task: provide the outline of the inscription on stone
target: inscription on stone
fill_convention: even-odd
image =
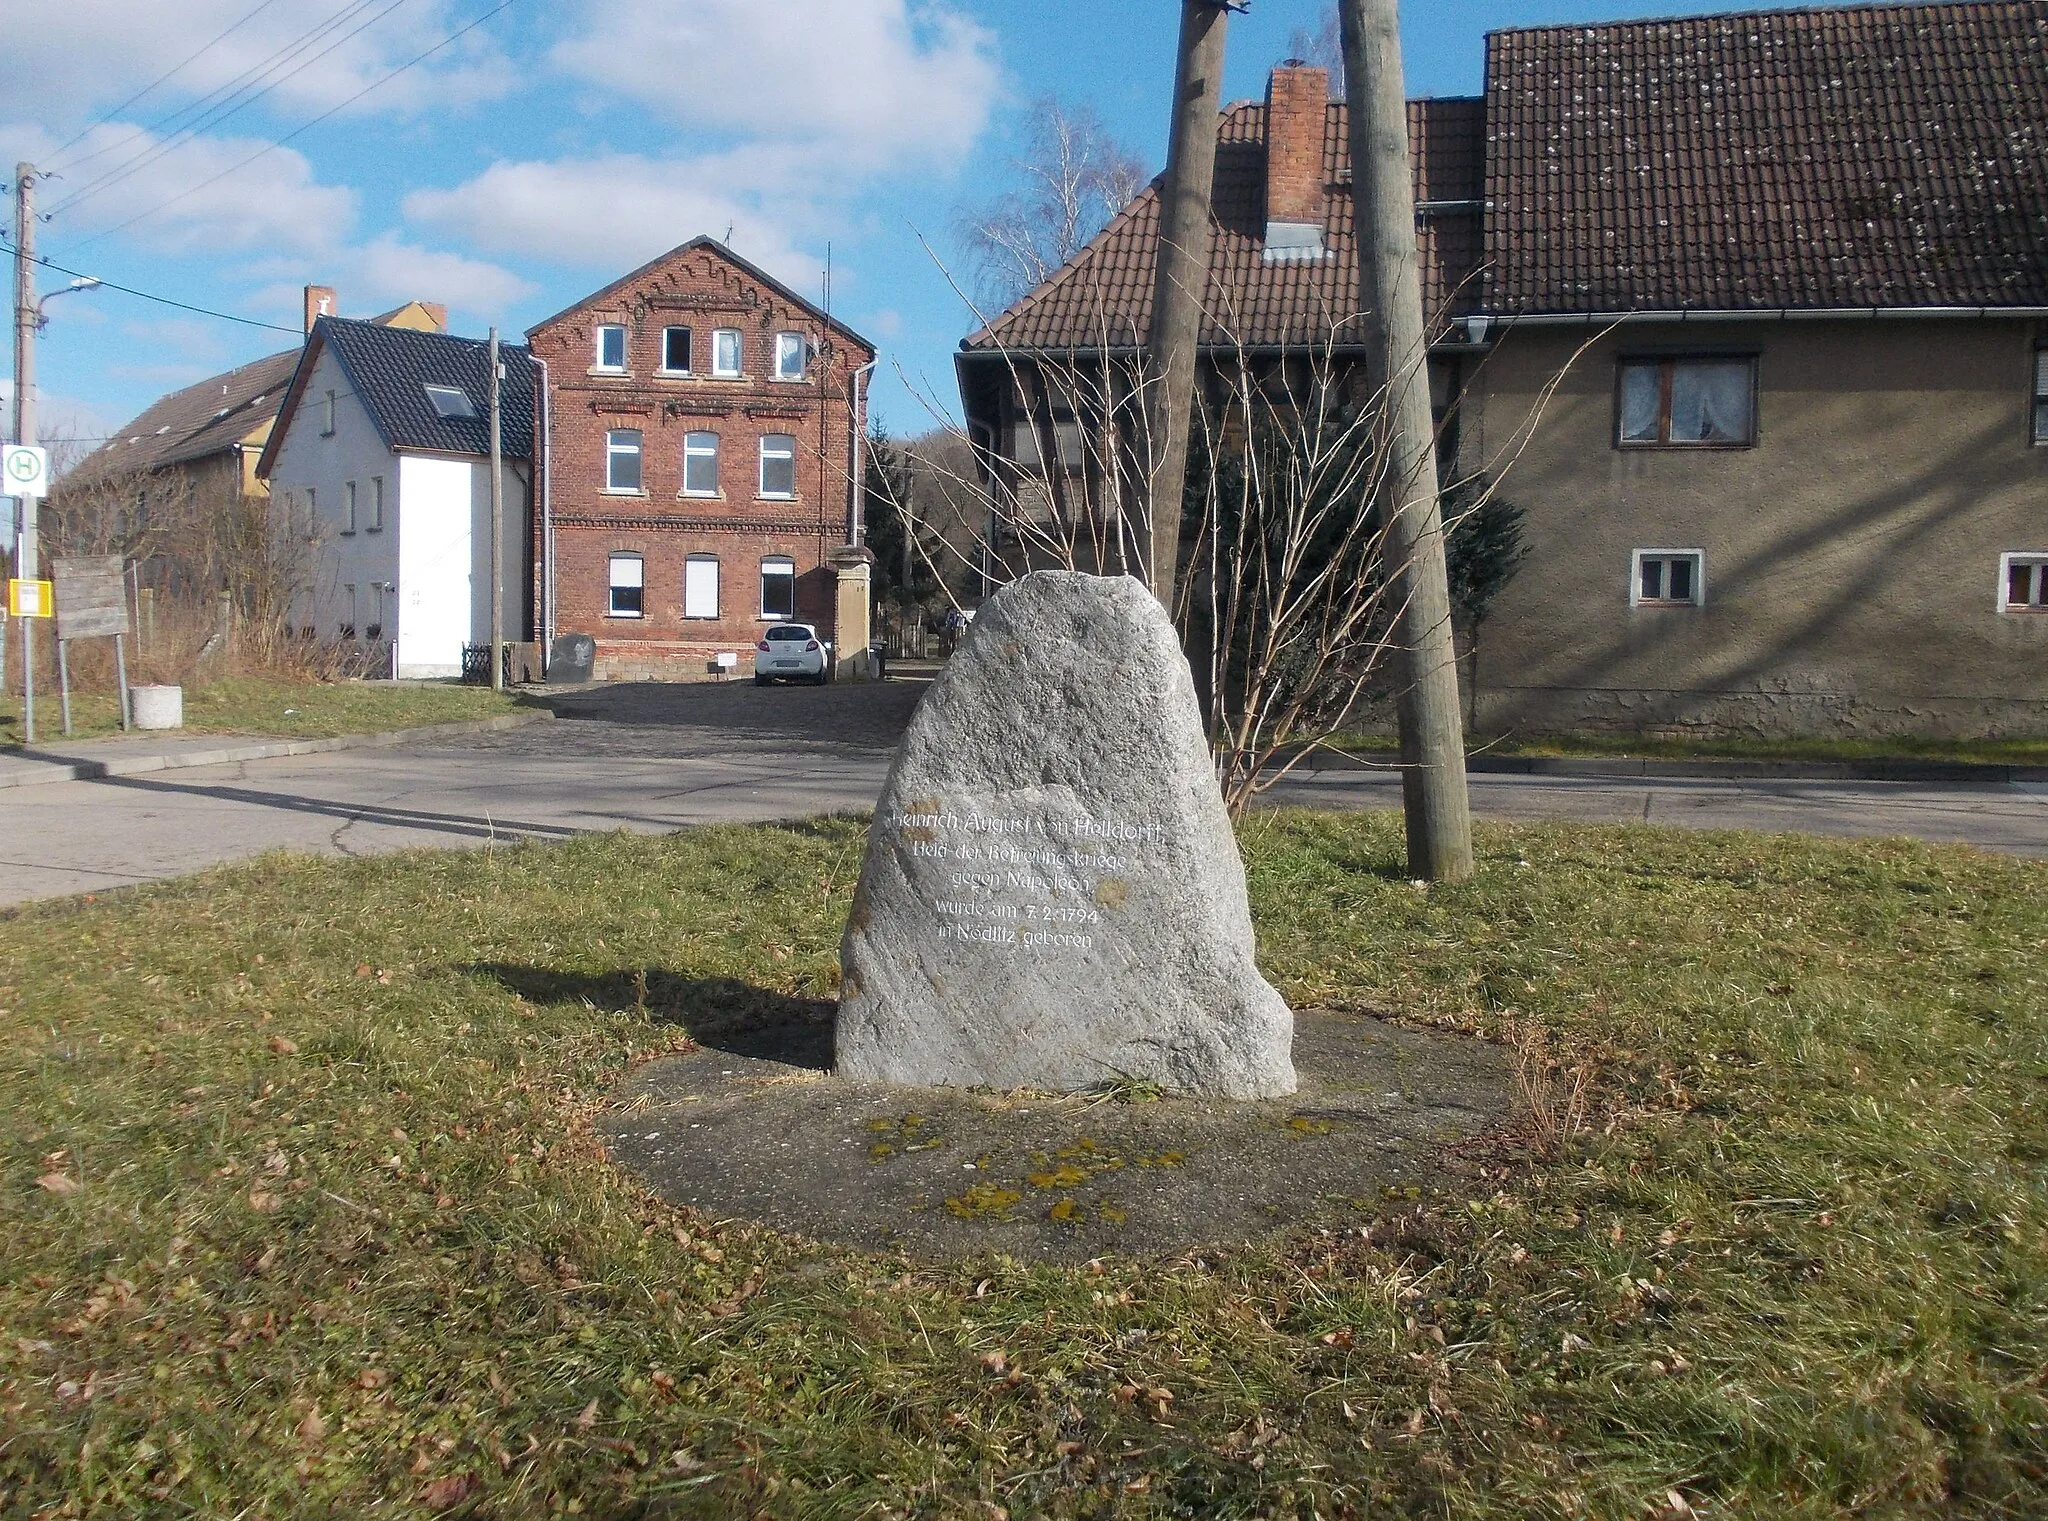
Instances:
[[[1260,1098],[1294,1091],[1291,1012],[1257,972],[1241,862],[1209,761],[1189,673],[1172,626],[1142,584],[1048,571],[1027,577],[992,598],[912,721],[878,809],[843,952],[844,990],[836,1043],[845,1076],[918,1084],[1073,1090],[1120,1081],[1151,1081],[1173,1090]]]

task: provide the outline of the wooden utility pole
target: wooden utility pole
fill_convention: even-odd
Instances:
[[[1396,0],[1339,0],[1350,97],[1350,139],[1362,300],[1367,316],[1368,379],[1385,406],[1387,459],[1380,504],[1399,615],[1397,642],[1402,663],[1399,717],[1408,862],[1410,877],[1431,881],[1461,881],[1473,872],[1469,799],[1445,557],[1426,336],[1422,306],[1406,99]]]
[[[488,408],[490,491],[490,614],[491,684],[494,691],[504,690],[504,656],[502,614],[503,582],[502,551],[503,531],[502,379],[498,330],[494,327],[488,331]]]
[[[1147,430],[1150,444],[1148,506],[1150,518],[1149,585],[1170,613],[1173,609],[1198,350],[1212,244],[1211,212],[1227,22],[1236,0],[1183,0],[1168,158],[1161,191],[1158,253],[1149,333]]]
[[[15,187],[16,217],[15,225],[13,419],[14,443],[28,445],[36,444],[35,389],[35,345],[39,320],[34,277],[36,220],[34,210],[34,191],[37,175],[33,165],[25,162],[17,164]],[[39,499],[24,494],[16,498],[20,521],[14,575],[23,580],[36,580],[39,566],[38,531]],[[24,743],[35,744],[35,618],[20,618],[19,638],[23,671]]]

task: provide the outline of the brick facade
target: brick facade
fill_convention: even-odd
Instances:
[[[713,672],[718,654],[735,654],[741,675],[751,673],[753,649],[789,567],[797,621],[815,623],[830,638],[837,585],[830,555],[847,543],[853,487],[855,373],[874,359],[873,346],[713,240],[700,237],[532,329],[528,344],[546,366],[553,553],[536,543],[540,599],[552,576],[555,632],[593,635],[600,678],[696,679]],[[613,608],[613,556],[638,556],[642,585],[639,616]],[[799,334],[806,345],[801,379],[778,379],[778,339]],[[715,463],[700,452],[686,492],[685,439],[715,439]],[[724,371],[719,332],[738,333],[738,376]],[[603,351],[600,328],[624,328],[623,354]],[[639,489],[630,489],[630,434],[639,438]],[[696,559],[696,607],[686,606],[686,566]]]

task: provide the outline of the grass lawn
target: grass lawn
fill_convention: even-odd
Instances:
[[[1738,736],[1693,739],[1561,734],[1532,734],[1488,739],[1468,734],[1469,753],[1476,755],[1572,758],[1613,758],[1670,760],[1734,760],[1845,763],[1902,759],[1922,761],[2035,766],[2048,765],[2048,737],[1990,740],[1949,740],[1906,737],[1856,740],[1747,738]],[[1391,756],[1399,747],[1392,734],[1375,733],[1338,737],[1338,747]]]
[[[1933,847],[1566,826],[1483,829],[1478,880],[1426,893],[1403,882],[1397,820],[1275,813],[1247,826],[1252,888],[1268,968],[1298,1006],[1343,1005],[1480,1034],[1542,1025],[1562,1063],[1593,1071],[1593,1125],[1546,1158],[1506,1145],[1470,1161],[1470,1195],[1400,1202],[1369,1230],[1155,1264],[915,1266],[671,1212],[607,1166],[590,1126],[627,1066],[684,1038],[631,994],[637,968],[811,996],[828,993],[864,831],[849,821],[342,863],[275,857],[162,887],[30,908],[0,920],[0,1515],[922,1516],[2037,1517],[2048,1511],[2048,867]],[[617,1007],[522,1002],[511,968],[618,987]]]
[[[453,683],[297,682],[237,677],[184,689],[184,720],[186,732],[294,738],[324,738],[500,716],[520,708],[517,695]],[[109,692],[73,694],[74,739],[119,733],[118,696]],[[62,712],[57,692],[37,691],[37,744],[54,744],[63,741]],[[0,745],[22,743],[21,695],[16,691],[0,695]]]

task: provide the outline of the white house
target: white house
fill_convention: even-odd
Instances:
[[[274,507],[313,527],[314,566],[294,607],[293,623],[322,642],[370,647],[372,669],[408,679],[460,675],[464,645],[487,645],[490,638],[490,490],[488,454],[488,347],[483,341],[324,317],[314,327],[257,470],[270,484]],[[528,640],[533,468],[533,369],[525,347],[501,348],[502,539],[500,564],[502,630],[507,641]]]

